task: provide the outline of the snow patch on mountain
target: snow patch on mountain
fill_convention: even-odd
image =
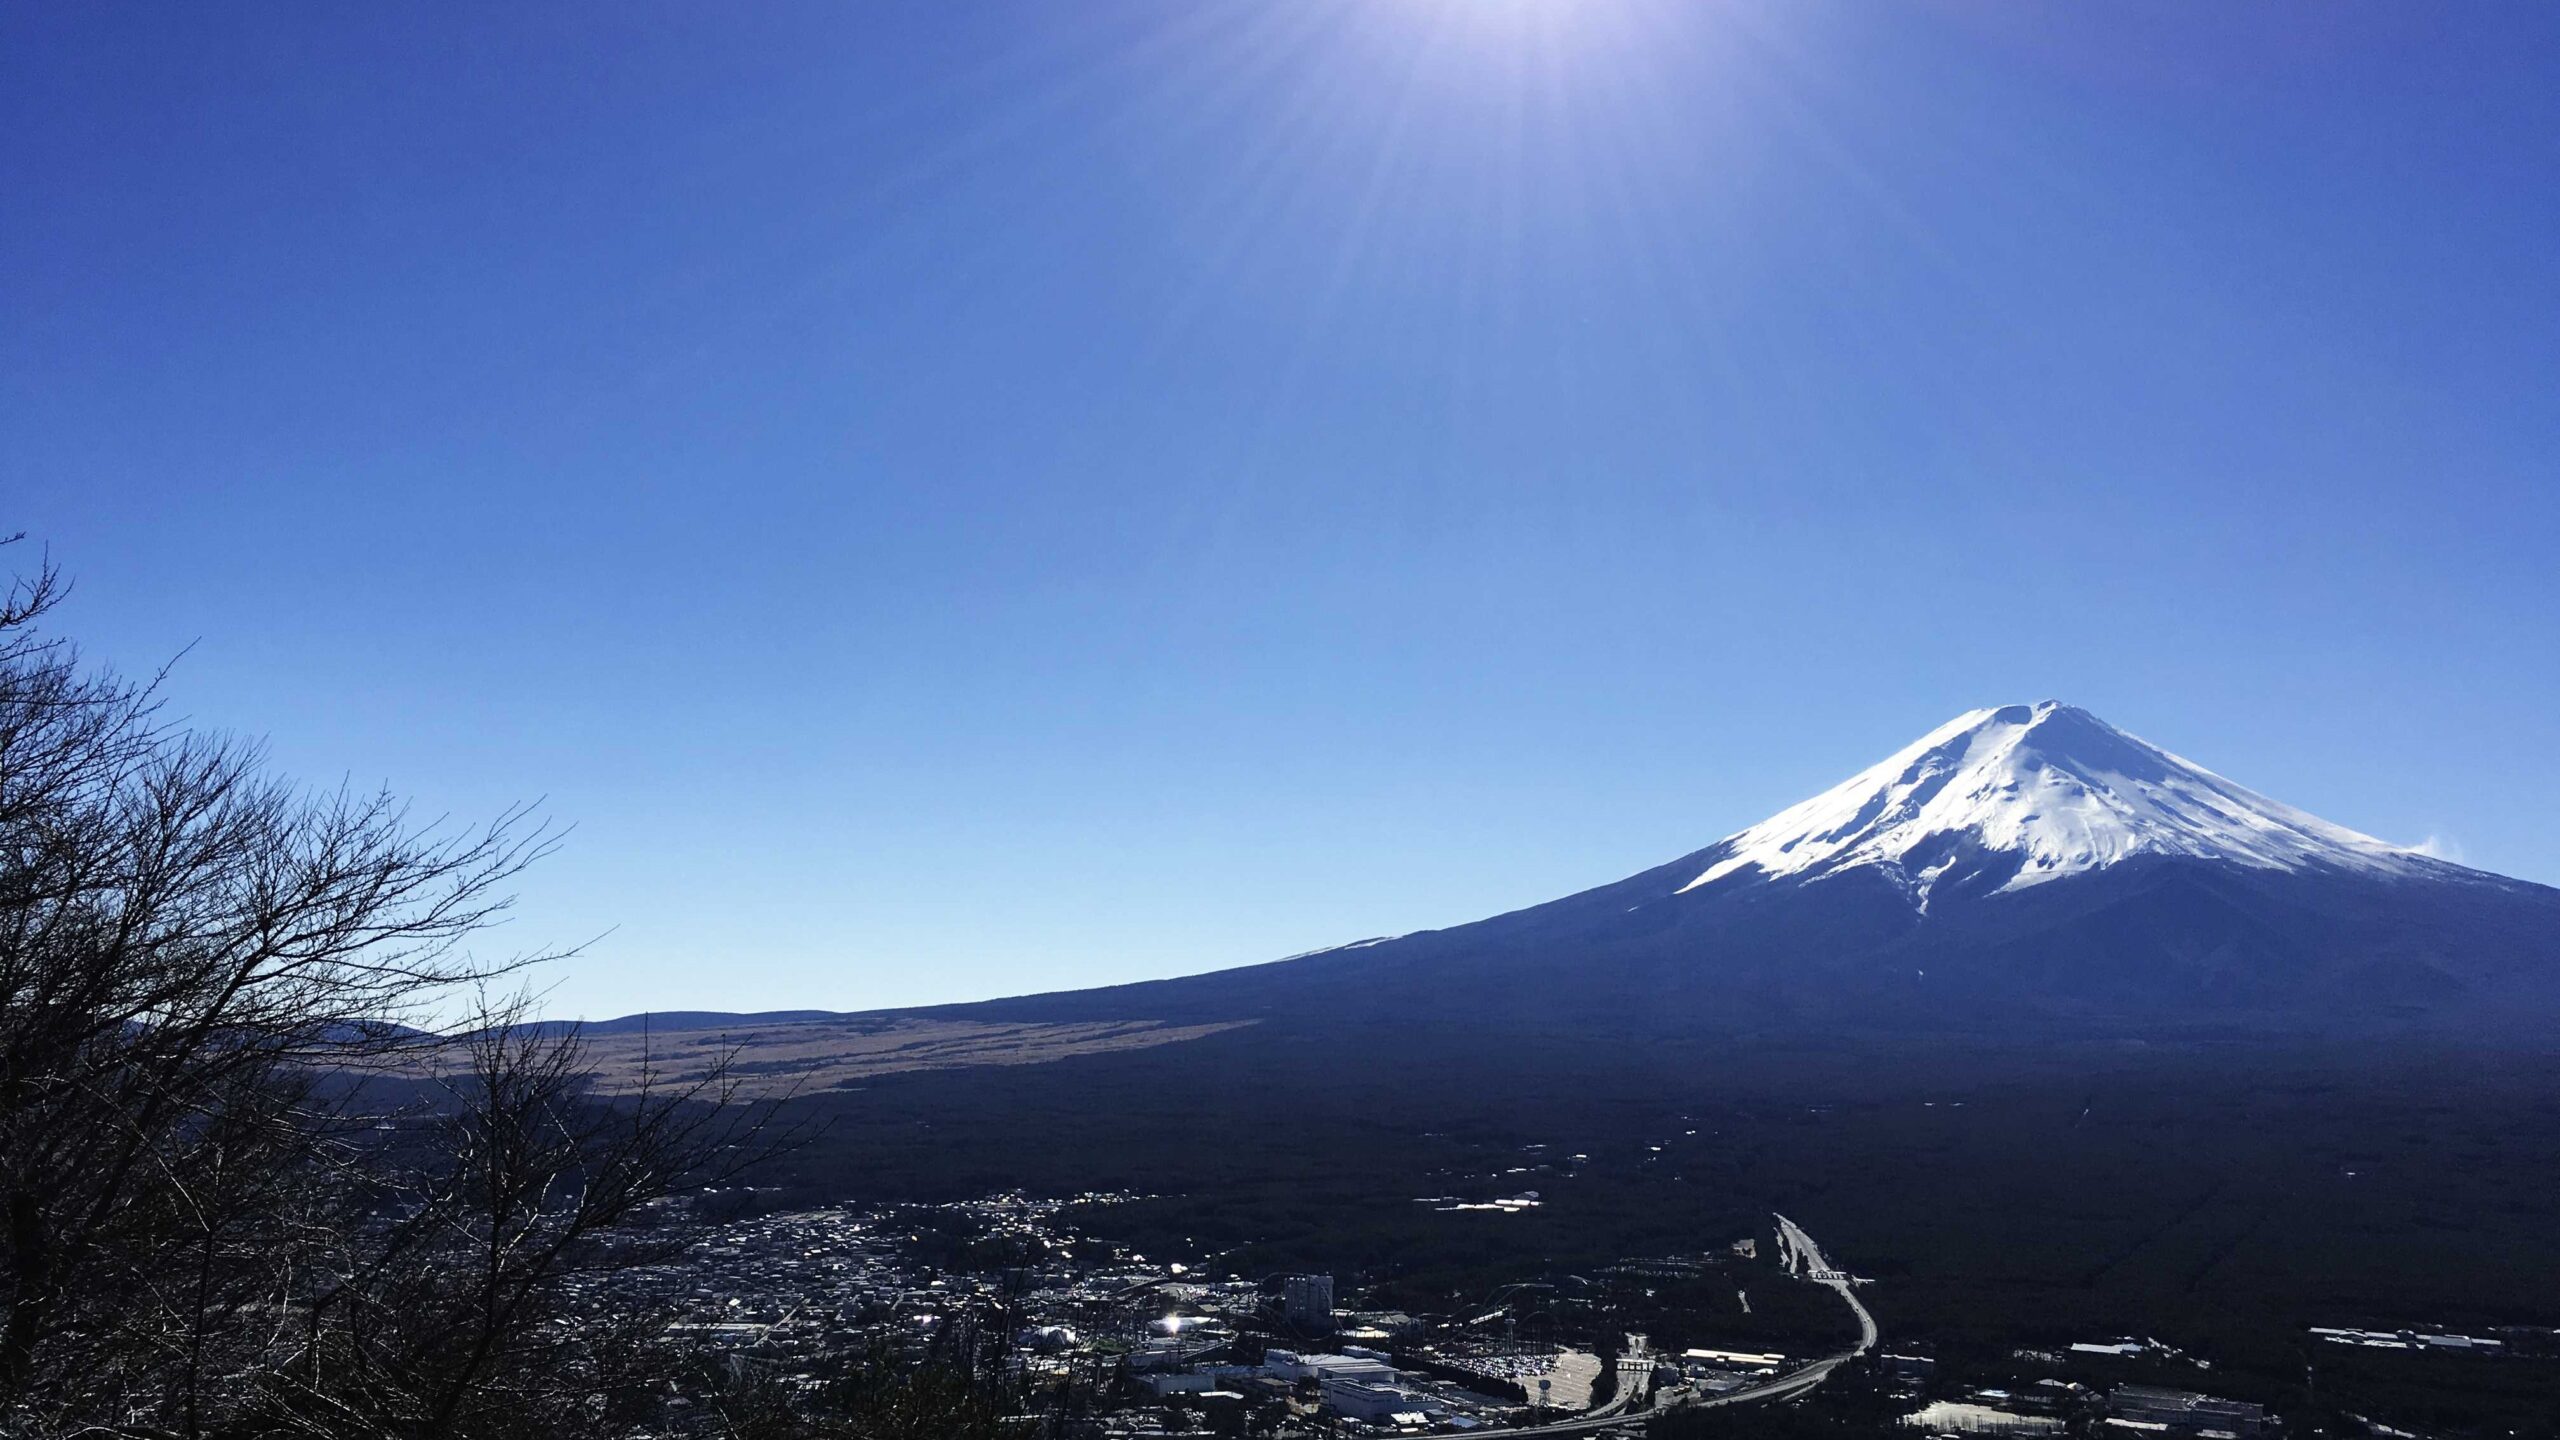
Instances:
[[[1932,891],[1951,875],[1970,876],[2016,867],[1992,892],[2012,891],[2146,855],[2204,858],[2275,870],[2337,869],[2388,875],[2444,875],[2451,867],[2281,804],[2114,728],[2084,710],[2048,701],[1967,712],[1867,771],[1720,843],[1721,856],[1679,894],[1746,873],[1812,878],[1855,867],[1875,867],[1896,880],[1924,913]]]
[[[1285,960],[1300,960],[1316,956],[1363,949],[1387,943],[1402,936],[1378,936],[1299,952],[1281,958]]]

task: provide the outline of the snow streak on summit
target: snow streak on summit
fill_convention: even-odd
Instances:
[[[2274,801],[2108,725],[2084,710],[2050,701],[1968,712],[1850,780],[1709,848],[1715,860],[1679,893],[1701,890],[1737,876],[1820,878],[1856,867],[1874,868],[1897,882],[1924,913],[1933,892],[1955,884],[1987,894],[2013,891],[2144,855],[2212,859],[2260,869],[2444,877],[2461,871]]]

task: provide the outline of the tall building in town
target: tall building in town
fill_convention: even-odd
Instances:
[[[1325,1333],[1331,1330],[1334,1305],[1334,1278],[1328,1274],[1302,1274],[1286,1276],[1283,1283],[1283,1316],[1292,1327],[1312,1333]]]

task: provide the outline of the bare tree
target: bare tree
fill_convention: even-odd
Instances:
[[[453,1069],[434,1078],[435,1100],[374,1129],[337,1195],[362,1201],[364,1217],[325,1229],[332,1241],[295,1308],[297,1334],[261,1373],[260,1416],[278,1428],[317,1435],[472,1436],[601,1433],[622,1392],[665,1378],[672,1359],[652,1352],[656,1317],[631,1313],[593,1286],[640,1255],[612,1238],[644,1208],[686,1186],[723,1183],[770,1153],[761,1111],[737,1105],[723,1066],[711,1078],[669,1086],[644,1073],[635,1092],[603,1102],[586,1095],[587,1059],[576,1034],[524,1025],[518,1008],[491,1011],[443,1057]]]
[[[483,1016],[456,1042],[433,1033],[461,997],[544,957],[481,958],[463,945],[507,906],[506,884],[551,848],[553,833],[522,809],[470,830],[418,822],[389,794],[307,793],[269,776],[257,746],[169,722],[150,683],[87,666],[73,647],[34,628],[66,591],[49,561],[0,597],[0,1432],[190,1436],[223,1433],[438,1436],[520,1433],[571,1403],[592,1406],[556,1324],[564,1280],[597,1263],[597,1237],[695,1177],[738,1165],[756,1148],[720,1077],[607,1102],[586,1097],[577,1039],[524,1027],[514,1010]]]
[[[979,1316],[963,1315],[936,1333],[918,1353],[909,1351],[882,1337],[836,1360],[832,1372],[812,1394],[786,1388],[748,1368],[724,1377],[712,1393],[712,1420],[719,1440],[994,1440],[1051,1432],[1030,1407],[1033,1398],[1001,1369],[1004,1336],[983,1331]]]

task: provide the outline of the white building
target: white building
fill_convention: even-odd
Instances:
[[[1393,1385],[1345,1378],[1325,1380],[1321,1386],[1325,1405],[1343,1416],[1372,1423],[1382,1422],[1398,1414],[1422,1412],[1432,1403],[1427,1396]]]
[[[1377,1384],[1391,1384],[1399,1378],[1396,1370],[1382,1359],[1371,1356],[1332,1354],[1306,1354],[1276,1349],[1265,1352],[1264,1367],[1267,1374],[1291,1381],[1345,1379]]]
[[[1701,1367],[1755,1374],[1774,1373],[1784,1364],[1784,1354],[1743,1352],[1711,1349],[1689,1349],[1684,1352],[1682,1359],[1690,1368]]]

